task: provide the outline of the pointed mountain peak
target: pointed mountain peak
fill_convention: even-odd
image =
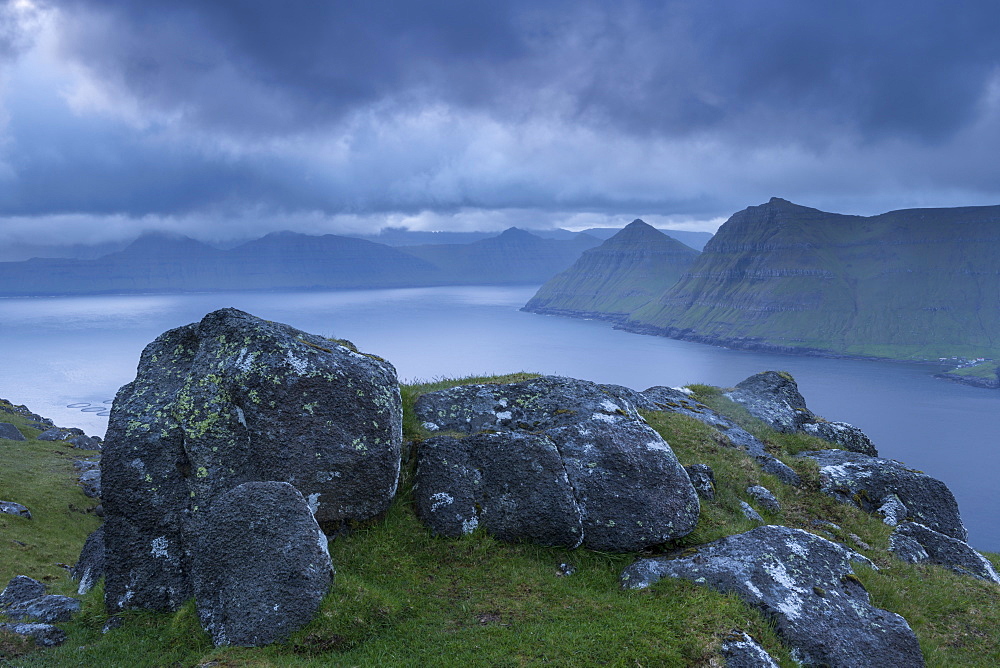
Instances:
[[[510,227],[502,232],[497,238],[500,238],[508,240],[521,239],[535,239],[540,238],[535,235],[528,232],[517,227]]]

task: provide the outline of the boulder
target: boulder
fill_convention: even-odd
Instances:
[[[821,450],[800,454],[818,463],[822,491],[845,503],[851,504],[871,513],[883,508],[892,494],[904,505],[909,518],[937,531],[962,541],[967,541],[967,532],[962,522],[954,495],[944,483],[921,472],[907,468],[898,462],[841,450]]]
[[[101,471],[99,467],[82,472],[78,479],[80,484],[83,488],[83,492],[87,497],[100,499],[102,490],[101,485]]]
[[[795,486],[801,485],[801,481],[795,471],[766,451],[764,443],[748,432],[737,425],[734,421],[691,399],[687,390],[660,386],[656,386],[647,389],[641,394],[653,404],[655,410],[677,413],[693,418],[717,430],[723,436],[719,443],[742,449],[751,455],[758,463],[763,471],[773,475],[783,482]]]
[[[316,521],[307,501],[292,485],[282,482],[247,482],[223,494],[201,518],[199,538],[194,550],[194,586],[200,620],[216,645],[259,646],[283,640],[310,621],[329,587],[333,570],[325,536]]]
[[[901,559],[913,563],[928,562],[944,566],[960,574],[973,576],[991,582],[1000,584],[1000,578],[990,562],[966,543],[914,522],[901,522],[890,536],[889,549]]]
[[[804,531],[780,526],[762,526],[745,533],[726,537],[700,547],[694,555],[676,559],[664,558],[640,559],[622,573],[622,586],[633,589],[647,587],[664,577],[684,578],[722,592],[735,594],[773,619],[778,633],[792,650],[793,657],[807,665],[827,665],[832,667],[895,666],[923,666],[924,662],[917,639],[905,620],[898,615],[872,606],[867,592],[853,575],[853,563],[874,566],[868,559],[850,549]]]
[[[439,436],[428,440],[419,446],[415,495],[418,514],[427,526],[440,535],[455,537],[483,528],[495,537],[509,541],[527,540],[545,545],[577,547],[584,539],[583,510],[577,503],[572,485],[556,445],[546,436],[510,432],[475,434],[460,440],[449,436]]]
[[[0,631],[3,631],[23,636],[32,638],[37,646],[42,647],[51,647],[60,645],[66,640],[67,634],[60,629],[50,624],[44,623],[0,623]]]
[[[639,550],[690,533],[700,513],[697,496],[686,473],[667,444],[636,412],[637,393],[625,388],[560,377],[545,377],[507,385],[491,384],[462,386],[423,395],[416,401],[416,413],[427,429],[469,434],[465,438],[439,437],[418,444],[415,496],[419,513],[433,530],[444,535],[460,535],[480,526],[505,540],[530,540],[550,545],[577,546],[609,551]]]
[[[18,575],[11,579],[0,594],[0,609],[17,604],[22,604],[45,595],[45,585],[40,582],[26,576]]]
[[[18,430],[16,426],[10,423],[0,422],[0,439],[4,439],[16,441],[23,441],[27,440],[23,434]]]
[[[746,502],[741,500],[740,503],[740,507],[743,514],[748,520],[761,524],[765,524],[764,520],[761,516],[751,505]]]
[[[0,501],[0,513],[13,515],[27,519],[31,519],[32,516],[28,508],[18,503],[7,501]]]
[[[104,576],[105,564],[104,529],[103,524],[88,536],[76,564],[71,570],[71,576],[79,582],[77,593],[81,595],[85,594]]]
[[[779,664],[771,657],[769,653],[750,636],[743,631],[735,631],[722,640],[721,649],[723,656],[726,660],[726,668],[778,668]]]
[[[765,487],[758,485],[754,485],[746,488],[746,493],[758,502],[761,507],[771,512],[779,512],[781,509],[780,503],[772,492]]]
[[[792,376],[786,372],[772,371],[764,371],[751,376],[737,384],[735,389],[723,395],[745,407],[751,415],[761,420],[771,428],[782,433],[794,433],[800,431],[802,426],[813,417]]]
[[[66,441],[78,449],[100,451],[102,448],[102,440],[98,437],[90,437],[83,435],[75,436]]]
[[[352,344],[303,332],[284,324],[265,321],[233,308],[208,313],[200,322],[166,331],[143,350],[135,380],[121,388],[113,403],[102,459],[102,498],[106,516],[106,602],[111,613],[126,608],[173,610],[193,595],[190,573],[195,524],[220,496],[248,481],[288,481],[307,499],[324,531],[335,532],[351,523],[378,517],[387,509],[395,493],[400,468],[401,402],[394,367],[378,357],[358,352]]]
[[[622,386],[601,384],[566,377],[545,376],[517,383],[465,385],[425,394],[416,400],[415,413],[429,431],[445,430],[473,434],[484,431],[517,430],[539,432],[554,428],[572,425],[599,415],[606,419],[617,417],[641,420],[637,410],[647,403],[640,393]]]
[[[905,520],[910,513],[896,494],[889,494],[883,498],[875,512],[883,516],[883,522],[889,526],[896,526]]]
[[[710,466],[702,464],[697,464],[684,467],[692,484],[700,498],[710,501],[714,500],[715,496],[715,486],[714,473]]]
[[[805,433],[815,436],[836,444],[846,450],[860,453],[875,457],[879,455],[875,445],[863,431],[853,425],[843,422],[818,421],[803,424],[802,429]]]
[[[56,427],[50,427],[37,436],[37,440],[48,441],[56,441],[67,440],[73,437],[73,433],[67,429]]]
[[[51,623],[69,621],[75,613],[79,612],[81,605],[80,601],[74,598],[60,595],[45,595],[26,601],[15,603],[4,608],[3,613],[12,620],[30,620],[42,623]]]

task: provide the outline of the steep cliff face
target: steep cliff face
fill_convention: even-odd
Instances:
[[[523,309],[527,311],[622,320],[631,312],[654,299],[674,284],[695,261],[699,253],[638,219],[599,246],[587,251],[569,268],[544,284]]]
[[[625,326],[629,329],[730,346],[907,359],[927,359],[948,356],[1000,356],[1000,265],[1000,206],[902,210],[871,217],[831,214],[774,198],[765,205],[750,207],[733,215],[708,244],[689,272],[660,298],[634,311]]]

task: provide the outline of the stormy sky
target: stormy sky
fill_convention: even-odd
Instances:
[[[867,215],[907,207],[1000,204],[1000,6],[997,2],[705,0],[651,2],[564,0],[373,2],[146,0],[12,0],[0,5],[0,243],[108,241],[151,229],[173,230],[211,241],[247,237],[282,228],[316,233],[376,230],[385,226],[451,230],[620,225],[638,216],[660,226],[711,230],[737,210],[777,196],[826,210]]]

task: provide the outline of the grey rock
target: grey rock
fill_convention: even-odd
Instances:
[[[702,464],[697,464],[684,467],[687,472],[693,486],[697,492],[700,498],[710,501],[714,500],[715,496],[715,488],[714,473],[710,466]]]
[[[747,409],[750,414],[759,419],[776,431],[783,433],[794,433],[800,431],[803,425],[813,417],[793,378],[785,372],[765,371],[751,376],[737,384],[734,389],[724,395]]]
[[[77,562],[71,570],[71,576],[79,582],[77,593],[81,595],[85,594],[104,576],[105,564],[104,529],[103,525],[88,536]]]
[[[967,532],[962,522],[954,495],[944,483],[923,473],[909,469],[897,462],[841,450],[821,450],[801,454],[819,463],[820,468],[821,490],[843,502],[851,504],[871,513],[884,506],[884,498],[894,494],[907,509],[908,517],[935,530],[963,541],[967,541]]]
[[[66,640],[67,634],[60,629],[50,624],[44,623],[22,623],[0,623],[0,630],[27,637],[31,637],[37,646],[42,647],[51,647],[60,645]]]
[[[18,430],[16,426],[10,423],[0,422],[0,439],[4,439],[16,441],[23,441],[27,440],[23,434]]]
[[[991,582],[1000,584],[1000,578],[990,562],[966,543],[914,522],[902,522],[890,536],[889,549],[901,559],[912,563],[929,562],[947,567],[960,574],[969,575]]]
[[[545,436],[510,432],[476,434],[460,440],[449,436],[438,436],[419,444],[414,496],[419,517],[437,534],[455,538],[481,527],[495,537],[509,541],[526,540],[542,544],[575,547],[583,541],[583,510],[578,504],[564,465],[555,444]]]
[[[73,436],[73,433],[69,430],[57,427],[50,427],[41,433],[37,438],[38,440],[47,441],[58,441],[67,440]]]
[[[758,502],[765,509],[772,512],[779,512],[781,508],[779,501],[771,491],[760,485],[754,485],[746,488],[746,493]]]
[[[559,377],[545,377],[514,384],[467,385],[424,395],[416,403],[416,414],[428,428],[469,433],[467,438],[435,438],[418,445],[415,497],[420,515],[435,532],[454,536],[480,526],[506,540],[530,540],[551,545],[578,546],[610,551],[637,550],[688,534],[696,525],[699,510],[697,494],[669,446],[637,413],[634,390]]]
[[[282,482],[247,482],[219,497],[198,523],[201,529],[194,553],[194,585],[200,620],[216,645],[260,646],[285,639],[312,619],[331,582],[333,568],[327,548],[327,540],[316,521],[305,498],[292,485]]]
[[[803,424],[802,429],[805,433],[813,435],[836,444],[846,450],[877,457],[878,453],[876,447],[870,439],[863,431],[851,424],[843,422],[818,421]]]
[[[734,421],[691,399],[687,393],[680,389],[661,386],[655,386],[643,391],[643,396],[655,406],[654,410],[658,410],[686,415],[718,430],[721,436],[720,443],[744,450],[754,458],[765,472],[773,475],[786,484],[797,486],[801,485],[801,480],[795,471],[766,451],[765,446],[759,439],[737,425]]]
[[[190,525],[221,495],[247,481],[283,481],[294,485],[310,503],[322,528],[332,533],[351,523],[372,519],[386,511],[395,493],[400,469],[401,405],[397,377],[391,363],[359,352],[348,342],[339,342],[255,317],[232,308],[207,314],[200,322],[165,332],[143,350],[135,380],[121,388],[113,403],[102,459],[102,500],[106,515],[106,603],[111,613],[126,608],[174,610],[193,595],[190,573],[194,535]]]
[[[101,486],[101,470],[98,468],[85,471],[80,475],[78,480],[82,487],[85,495],[91,498],[101,498],[102,489]]]
[[[28,508],[18,503],[7,501],[0,501],[0,513],[5,514],[13,515],[27,519],[31,519],[32,516]]]
[[[761,524],[765,524],[764,520],[761,516],[751,505],[744,501],[740,501],[740,507],[742,512],[747,519]]]
[[[778,664],[769,653],[750,636],[743,631],[735,631],[723,640],[721,646],[721,650],[726,662],[726,668],[778,668]]]
[[[869,560],[852,550],[804,531],[780,526],[763,526],[742,534],[727,537],[700,547],[695,555],[678,559],[658,558],[639,560],[622,573],[623,587],[635,589],[647,587],[664,577],[679,577],[699,583],[721,592],[735,594],[773,619],[778,633],[792,649],[793,657],[807,665],[827,665],[832,667],[895,666],[923,666],[924,662],[917,639],[904,619],[893,613],[872,606],[867,591],[852,575],[854,563],[874,566]]]
[[[416,415],[430,431],[449,430],[472,434],[488,430],[517,430],[538,432],[578,423],[598,415],[639,419],[636,401],[645,401],[641,394],[623,386],[598,384],[589,381],[553,376],[545,376],[517,383],[507,384],[485,384],[460,386],[422,395],[415,404]]]
[[[18,604],[22,604],[41,597],[45,595],[45,585],[38,581],[23,575],[18,575],[11,579],[0,594],[0,608],[5,608],[12,605]]]
[[[100,451],[102,448],[102,442],[100,438],[82,435],[80,436],[75,436],[66,441],[78,449]]]
[[[75,613],[79,611],[81,607],[80,601],[74,598],[58,595],[45,595],[26,601],[15,603],[6,607],[3,612],[9,618],[15,620],[30,620],[42,623],[51,623],[69,621]]]
[[[883,516],[883,522],[889,526],[896,526],[905,520],[909,513],[906,507],[896,494],[889,494],[882,499],[879,506],[875,512]]]

